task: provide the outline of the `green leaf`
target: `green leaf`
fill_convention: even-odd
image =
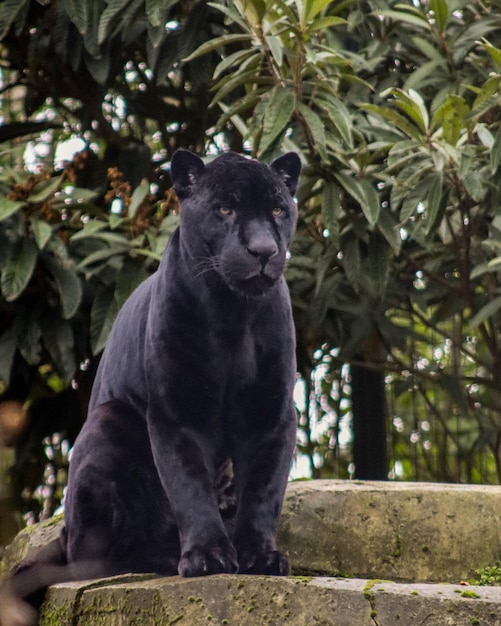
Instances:
[[[435,61],[439,63],[444,63],[444,58],[442,55],[441,49],[437,47],[433,40],[431,40],[426,37],[416,35],[409,38],[412,43],[413,47],[418,50],[422,53],[431,61]]]
[[[143,256],[154,260],[158,262],[161,260],[162,254],[155,251],[153,251],[146,249],[136,249],[133,254]]]
[[[95,234],[104,229],[108,227],[108,223],[104,221],[93,219],[84,224],[83,228],[79,231],[74,234],[71,238],[71,243],[77,240],[95,236]]]
[[[198,57],[218,49],[218,48],[238,42],[249,41],[251,40],[251,36],[247,34],[228,34],[209,40],[200,46],[182,61],[184,62],[188,62]]]
[[[340,195],[340,188],[335,182],[326,182],[322,192],[322,200],[321,211],[325,226],[329,231],[329,235],[337,244],[339,236],[339,219],[343,213],[342,209]]]
[[[51,237],[53,230],[50,224],[43,220],[38,219],[32,216],[30,220],[31,229],[39,250],[43,250],[45,246]]]
[[[7,261],[2,270],[0,280],[2,293],[5,299],[9,302],[16,300],[25,289],[32,275],[35,268],[38,254],[38,249],[34,240],[30,238],[24,238],[21,245],[17,249],[17,253]]]
[[[444,32],[445,28],[447,25],[449,12],[448,11],[447,2],[444,0],[430,0],[430,7],[434,14],[436,22],[440,30],[440,32]]]
[[[89,0],[65,0],[63,4],[71,21],[74,23],[78,31],[83,35],[86,33],[88,26],[88,20]]]
[[[290,123],[295,106],[295,97],[293,92],[289,89],[279,86],[275,86],[266,99],[266,106],[262,122],[262,133],[259,144],[259,155],[264,154],[277,138],[287,127]]]
[[[58,190],[61,184],[62,180],[62,175],[39,183],[35,186],[33,191],[27,199],[27,202],[33,204],[42,202],[46,200],[51,196]]]
[[[425,199],[428,189],[426,180],[416,181],[407,191],[407,186],[402,187],[404,195],[402,205],[400,212],[400,224],[406,225],[411,216],[415,215],[417,208]]]
[[[471,112],[468,117],[469,119],[476,120],[492,108],[497,106],[497,95],[501,81],[499,75],[494,75],[489,78],[482,86],[481,88],[476,88],[472,86],[467,86],[477,95],[473,103]]]
[[[10,199],[5,196],[0,196],[0,222],[6,219],[12,215],[18,212],[22,207],[26,206],[26,202],[22,201],[15,201]]]
[[[70,321],[54,318],[52,319],[45,319],[42,324],[42,332],[43,344],[50,355],[56,367],[58,372],[67,384],[72,380],[76,370],[76,365],[74,344],[75,344],[73,331]]]
[[[375,225],[379,219],[381,206],[379,196],[376,190],[374,183],[366,178],[360,178],[360,185],[363,191],[363,195],[365,202],[361,205],[365,216],[371,226]]]
[[[309,130],[312,139],[316,149],[321,158],[325,161],[328,161],[328,157],[325,130],[325,126],[318,114],[314,112],[311,108],[300,102],[298,102],[297,107]]]
[[[256,54],[256,49],[242,49],[235,52],[227,56],[217,65],[213,75],[213,79],[216,80],[223,74],[234,66],[236,66],[237,71],[241,64],[249,58]]]
[[[471,21],[466,28],[461,28],[457,36],[453,37],[453,45],[449,48],[451,53],[451,61],[454,67],[461,67],[467,60],[473,50],[477,48],[479,40],[485,39],[486,35],[492,31],[499,31],[499,17],[494,11],[489,15],[484,12],[484,17],[477,16],[477,19]],[[454,15],[454,9],[450,12]]]
[[[81,282],[76,270],[75,264],[69,259],[62,259],[47,253],[42,256],[42,261],[54,278],[58,289],[61,307],[61,312],[63,319],[71,319],[77,311],[81,303],[83,292]]]
[[[352,118],[346,106],[336,97],[331,97],[328,99],[322,99],[321,102],[325,107],[330,118],[344,141],[350,149],[353,145],[352,132]]]
[[[138,187],[134,189],[128,209],[128,217],[134,217],[137,210],[144,200],[148,194],[150,188],[149,183],[147,179],[143,179]]]
[[[487,320],[495,315],[501,308],[501,296],[498,296],[489,302],[480,309],[470,321],[469,326],[471,328],[475,328],[479,326]]]
[[[216,103],[220,103],[226,96],[238,87],[242,87],[245,88],[249,84],[256,83],[256,69],[251,69],[243,73],[235,72],[225,77],[213,87],[218,90],[210,104],[210,106]],[[271,85],[273,82],[271,78],[267,79],[260,79],[258,83],[267,83]]]
[[[104,348],[110,331],[119,309],[118,304],[111,289],[104,287],[98,293],[94,299],[91,310],[90,335],[90,340],[92,352],[95,355],[101,352]]]
[[[110,46],[110,40],[105,41],[101,50],[98,41],[98,36],[99,22],[101,14],[101,0],[87,1],[88,8],[87,27],[83,37],[85,48],[89,55],[84,54],[85,63],[90,69],[90,61],[95,63],[100,61],[103,67],[101,70],[94,66],[94,71],[90,70],[93,74],[99,75],[104,75],[104,66],[109,66],[109,54],[103,54],[104,50],[109,50]]]
[[[410,124],[406,118],[391,108],[382,106],[362,103],[360,107],[365,110],[384,118],[391,122],[396,128],[398,130],[413,139],[422,141],[423,136],[414,125]]]
[[[469,195],[477,202],[482,202],[489,192],[489,185],[490,181],[485,179],[480,172],[471,169],[466,172],[462,178],[462,181]]]
[[[237,100],[230,108],[221,102],[218,103],[224,114],[220,116],[217,122],[216,128],[219,133],[222,130],[228,120],[231,120],[235,127],[242,136],[246,136],[248,132],[248,128],[238,114],[243,111],[249,109],[253,110],[260,101],[261,96],[258,90],[254,90],[249,92],[246,96]]]
[[[95,234],[94,237],[101,240],[113,245],[123,246],[126,249],[132,246],[132,245],[126,234],[118,232],[119,233],[105,232],[102,231]]]
[[[64,201],[66,206],[81,205],[86,203],[92,200],[98,195],[96,191],[89,189],[77,187],[66,187],[64,190]]]
[[[482,273],[494,271],[499,271],[501,268],[501,256],[498,256],[494,258],[489,260],[486,264],[483,264],[484,271]],[[479,268],[474,268],[477,269],[477,276],[479,272]],[[472,272],[472,277],[473,275],[473,270]]]
[[[343,258],[342,263],[347,279],[354,290],[358,293],[360,286],[361,264],[361,257],[359,243],[358,239],[356,237],[352,237],[347,240],[342,248]]]
[[[24,7],[31,0],[5,0],[0,7],[0,40],[5,36],[18,15]]]
[[[52,272],[58,285],[61,301],[61,314],[64,319],[70,319],[74,317],[78,310],[82,300],[83,292],[81,282],[75,268],[61,268]]]
[[[428,175],[428,180],[430,180],[429,189],[426,201],[426,226],[425,231],[427,236],[428,235],[433,232],[441,222],[445,208],[445,204],[442,201],[443,176],[441,172]]]
[[[346,24],[346,20],[335,16],[325,16],[317,19],[307,26],[307,32],[309,33],[314,32],[318,30],[323,30],[328,28],[332,26],[338,26],[336,25]]]
[[[490,165],[492,174],[495,174],[501,162],[501,129],[498,128],[495,135],[493,144],[490,153]]]
[[[382,10],[380,11],[375,11],[374,15],[388,18],[398,22],[404,22],[421,28],[426,27],[428,30],[430,26],[424,15],[420,15],[403,10],[404,11],[388,10]]]
[[[217,10],[223,13],[227,18],[228,23],[234,23],[238,25],[242,31],[244,31],[249,27],[242,15],[239,8],[237,9],[233,4],[223,5],[218,2],[208,2],[208,5]]]
[[[303,8],[302,23],[307,24],[311,20],[315,18],[324,8],[330,4],[330,0],[303,0]]]
[[[358,179],[341,172],[334,173],[334,175],[343,188],[359,203],[368,222],[371,226],[375,225],[378,219],[380,211],[380,202],[377,194],[369,181]]]
[[[125,245],[118,245],[116,244],[94,252],[90,254],[86,257],[78,264],[77,269],[81,270],[95,263],[109,260],[112,256],[124,254],[130,250],[131,244]]]
[[[156,5],[155,10],[151,13],[147,12],[149,18],[148,23],[148,38],[154,48],[159,49],[161,44],[165,39],[167,33],[165,25],[168,20],[169,13],[172,6],[176,4],[179,0],[153,0],[153,2],[149,2],[146,0],[146,4]],[[188,32],[187,38],[188,40],[189,34]]]
[[[422,98],[419,93],[412,89],[408,89],[408,93],[401,89],[397,88],[390,91],[391,95],[395,98],[395,104],[404,111],[422,132],[425,133],[429,125],[429,118],[427,109]]]
[[[434,59],[420,65],[409,75],[404,84],[406,90],[419,88],[423,89],[431,79],[435,76],[437,72],[443,71],[447,71],[447,65],[444,59],[442,58],[437,60]]]
[[[266,4],[265,0],[237,0],[236,3],[239,10],[240,14],[244,16],[246,20],[254,29],[260,27],[261,23],[266,12]]]
[[[473,268],[470,275],[470,279],[473,280],[483,275],[492,271],[487,262],[483,262]],[[501,265],[501,258],[498,258],[499,262],[500,267]]]
[[[384,296],[389,277],[390,261],[389,248],[385,238],[375,230],[370,233],[368,248],[368,270],[371,282],[375,288],[376,295],[380,298]]]
[[[452,145],[456,145],[465,126],[465,119],[469,112],[469,106],[461,96],[450,94],[443,103],[436,111],[432,119],[431,127],[434,128],[440,123],[442,124],[442,131],[445,140]]]
[[[501,50],[492,45],[492,44],[484,38],[484,47],[492,59],[495,63],[497,72],[501,71]]]
[[[166,16],[170,10],[179,0],[146,0],[145,7],[146,14],[152,26],[165,28]]]
[[[280,37],[271,36],[267,35],[265,38],[266,43],[270,51],[275,62],[277,67],[281,67],[283,63],[284,51],[283,45]]]
[[[115,230],[125,224],[130,223],[130,218],[128,217],[122,217],[119,215],[112,213],[110,213],[109,218],[109,226],[111,230]]]
[[[478,123],[475,128],[478,137],[483,145],[490,150],[494,143],[494,138],[491,132],[487,126],[483,123]]]
[[[92,53],[89,49],[84,52],[84,61],[87,68],[93,79],[100,85],[105,85],[109,75],[111,67],[111,57],[109,53],[104,53],[98,56],[98,50],[93,48]]]
[[[400,228],[395,218],[389,208],[383,207],[380,212],[377,224],[377,226],[384,237],[393,250],[395,254],[399,254],[402,244],[402,240],[400,234]]]
[[[109,0],[105,10],[102,12],[99,23],[98,34],[98,44],[101,45],[107,38],[114,25],[114,21],[118,14],[125,10],[131,0]],[[148,5],[148,0],[146,0],[146,5]]]

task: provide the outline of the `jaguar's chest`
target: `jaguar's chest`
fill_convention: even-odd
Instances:
[[[232,327],[222,328],[218,325],[211,329],[208,345],[210,353],[210,360],[217,366],[224,378],[226,384],[241,386],[253,381],[259,376],[260,362],[263,352],[262,339],[258,328],[253,327],[249,324],[239,324]]]

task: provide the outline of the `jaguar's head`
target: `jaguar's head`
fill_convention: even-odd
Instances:
[[[174,154],[171,164],[171,172],[175,190],[181,202],[181,241],[190,258],[195,273],[200,276],[217,274],[232,291],[245,296],[256,296],[264,293],[283,275],[288,247],[294,232],[297,219],[297,207],[293,198],[301,167],[299,156],[291,152],[275,160],[270,166],[233,153],[225,153],[206,164],[191,152],[179,150]]]

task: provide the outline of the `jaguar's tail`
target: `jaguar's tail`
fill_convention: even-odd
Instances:
[[[44,600],[48,586],[59,583],[101,577],[106,574],[103,562],[93,561],[83,561],[72,563],[67,562],[65,547],[65,537],[64,532],[62,536],[52,541],[15,567],[0,587],[0,626],[34,626],[38,623],[39,610]]]
[[[38,611],[44,599],[46,590],[49,585],[64,581],[67,567],[64,546],[61,538],[57,538],[36,552],[32,557],[28,558],[15,567],[0,587],[0,626],[30,626],[37,623]]]

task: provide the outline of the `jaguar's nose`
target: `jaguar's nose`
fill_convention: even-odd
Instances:
[[[278,252],[278,247],[276,243],[273,239],[267,239],[262,240],[257,240],[249,242],[247,247],[247,251],[253,256],[259,259],[260,262],[263,267],[265,266],[271,257],[275,256]]]

